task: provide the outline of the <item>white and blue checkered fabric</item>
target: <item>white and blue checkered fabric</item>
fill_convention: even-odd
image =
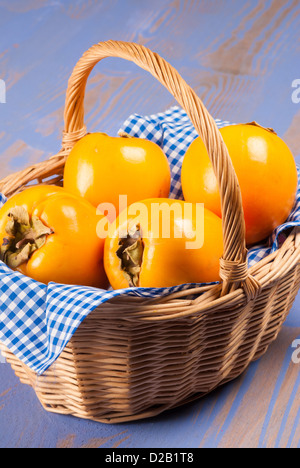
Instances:
[[[88,287],[64,285],[53,283],[46,285],[42,284],[9,269],[4,263],[0,261],[0,341],[25,364],[38,374],[42,374],[55,361],[85,317],[99,305],[114,297],[124,295],[147,297],[161,297],[177,291],[184,290],[198,286],[199,284],[180,285],[172,288],[133,288],[115,291],[110,290],[106,291]],[[185,112],[178,107],[173,107],[165,112],[146,117],[133,114],[123,125],[122,130],[133,136],[150,139],[160,145],[169,159],[172,175],[171,198],[182,198],[180,178],[182,159],[190,143],[196,138],[197,134]],[[294,226],[300,226],[300,180],[299,180],[296,204],[287,222],[276,229],[266,245],[253,248],[249,251],[249,266],[253,265],[270,253],[278,249],[280,236],[287,229]],[[230,122],[215,120],[219,128],[230,124]],[[7,201],[0,193],[0,207]]]

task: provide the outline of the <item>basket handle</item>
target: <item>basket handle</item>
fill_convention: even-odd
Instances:
[[[237,178],[228,151],[214,120],[196,94],[173,67],[156,53],[141,45],[120,41],[107,41],[94,45],[84,54],[75,67],[69,80],[67,92],[64,117],[65,121],[65,130],[63,136],[63,149],[67,151],[71,149],[76,142],[86,134],[86,128],[84,122],[84,101],[86,84],[90,74],[96,64],[104,58],[111,57],[122,58],[133,62],[143,69],[149,72],[164,85],[186,112],[206,147],[218,182],[221,199],[223,226],[224,253],[220,263],[220,276],[223,281],[221,296],[242,286],[248,299],[256,298],[259,288],[257,281],[248,273],[247,252],[245,241],[245,226],[241,194]]]

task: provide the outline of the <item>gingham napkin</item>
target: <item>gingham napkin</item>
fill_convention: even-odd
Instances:
[[[170,288],[133,288],[115,291],[109,291],[86,287],[65,285],[51,283],[47,286],[22,275],[9,269],[4,263],[0,262],[0,341],[24,363],[38,374],[42,374],[58,357],[84,318],[98,306],[113,297],[124,295],[147,297],[158,297],[167,295],[173,292],[199,286],[199,284],[192,284],[182,285]],[[121,129],[131,135],[149,139],[161,146],[168,158],[172,173],[171,198],[182,198],[180,178],[182,159],[190,143],[196,138],[197,134],[185,112],[178,107],[173,107],[165,112],[145,117],[137,114],[131,115]],[[266,245],[254,247],[249,251],[248,262],[250,267],[270,253],[278,249],[280,236],[287,229],[293,226],[300,226],[300,173],[298,168],[298,190],[296,204],[287,222],[276,229]],[[215,119],[219,128],[231,123]],[[0,207],[6,201],[5,197],[0,195]]]

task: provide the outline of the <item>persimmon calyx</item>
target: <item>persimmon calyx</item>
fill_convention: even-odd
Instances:
[[[28,261],[33,253],[44,245],[48,236],[54,232],[48,227],[36,216],[34,216],[30,219],[29,215],[25,208],[21,206],[17,206],[8,213],[8,221],[5,230],[8,237],[4,238],[0,251],[0,259],[8,266],[13,269]]]
[[[131,138],[135,138],[134,137],[128,134],[128,133],[121,130],[118,132],[118,136],[121,138],[129,138],[127,139]]]
[[[121,268],[128,282],[130,287],[137,287],[139,284],[139,277],[140,275],[143,256],[144,247],[140,232],[138,228],[133,235],[128,234],[126,238],[119,240],[119,248],[116,253],[121,261]]]
[[[250,125],[255,126],[267,131],[276,135],[278,134],[273,130],[275,129],[271,128],[264,127],[255,121],[247,123],[244,125]]]

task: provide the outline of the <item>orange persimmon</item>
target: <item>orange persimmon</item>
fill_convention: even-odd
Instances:
[[[105,241],[104,258],[104,266],[111,285],[114,289],[118,289],[137,286],[142,287],[168,287],[188,283],[202,283],[219,281],[219,261],[223,251],[222,223],[219,217],[199,205],[186,203],[181,200],[163,199],[148,199],[131,205],[128,209],[123,211],[110,227]]]
[[[246,226],[246,241],[249,245],[257,243],[269,236],[276,227],[285,222],[294,205],[297,188],[297,171],[294,157],[285,142],[271,129],[265,129],[254,122],[250,124],[232,125],[222,128],[220,132],[227,147],[240,185]],[[184,157],[182,168],[182,187],[185,200],[191,202],[203,202],[206,208],[221,216],[221,207],[219,190],[216,178],[207,152],[203,142],[199,136],[191,143]]]
[[[145,139],[126,136],[112,137],[102,133],[93,133],[87,135],[75,144],[67,159],[64,172],[64,188],[70,192],[85,198],[97,208],[100,204],[112,204],[115,208],[115,218],[119,212],[119,195],[127,196],[127,205],[146,198],[169,197],[171,174],[167,158],[161,148],[155,143]]]
[[[104,288],[108,285],[103,263],[104,239],[97,236],[97,223],[103,218],[89,202],[66,192],[63,188],[43,185],[29,188],[9,199],[0,210],[0,234],[1,258],[9,267],[45,284],[52,282],[90,286]]]

